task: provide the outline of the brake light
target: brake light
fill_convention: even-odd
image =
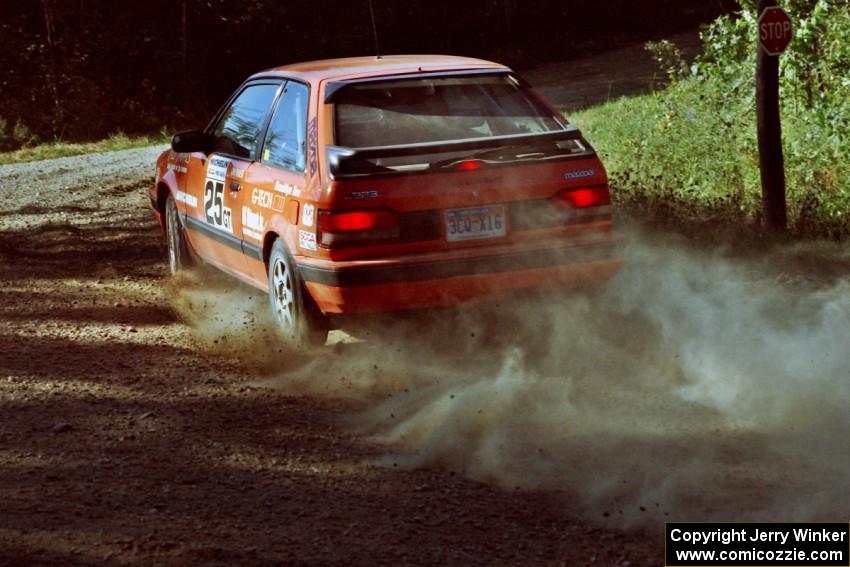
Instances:
[[[389,211],[379,210],[374,211],[354,211],[339,213],[333,213],[329,211],[322,211],[319,216],[321,229],[330,232],[361,231],[392,227],[398,224],[396,214]]]
[[[366,241],[374,241],[397,238],[399,234],[399,226],[397,214],[387,210],[363,210],[342,212],[320,211],[318,217],[318,241],[324,247],[332,247],[344,244],[355,243],[362,243]]]
[[[481,168],[483,164],[480,160],[466,160],[460,162],[455,165],[456,170],[468,171],[472,171],[477,170]]]
[[[587,188],[573,189],[566,190],[558,193],[557,197],[560,202],[577,209],[611,204],[609,190],[607,185]]]

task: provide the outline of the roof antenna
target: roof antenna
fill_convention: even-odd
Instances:
[[[373,7],[372,0],[368,0],[370,14],[374,38],[376,55],[376,59],[381,59],[378,36],[377,28],[374,13]]]

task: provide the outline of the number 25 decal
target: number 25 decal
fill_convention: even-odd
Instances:
[[[206,219],[209,224],[222,225],[222,216],[223,200],[222,202],[224,184],[220,182],[216,182],[208,180],[205,186],[205,191],[204,198]]]
[[[224,183],[222,182],[208,179],[205,184],[204,197],[204,209],[207,223],[232,233],[232,226],[231,222],[232,218],[231,209],[223,206],[223,201]]]

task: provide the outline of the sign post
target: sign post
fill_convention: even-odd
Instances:
[[[767,229],[776,232],[784,232],[787,227],[787,209],[785,191],[785,179],[779,99],[779,56],[787,47],[793,35],[793,28],[791,20],[787,13],[777,5],[776,0],[758,0],[759,17],[758,21],[759,43],[757,58],[756,96],[757,108],[757,123],[763,202],[763,223]]]

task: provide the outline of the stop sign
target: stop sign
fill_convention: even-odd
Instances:
[[[758,20],[759,40],[760,44],[767,54],[773,56],[781,54],[787,47],[793,36],[793,31],[792,20],[785,10],[780,7],[774,6],[765,9],[762,13]]]

